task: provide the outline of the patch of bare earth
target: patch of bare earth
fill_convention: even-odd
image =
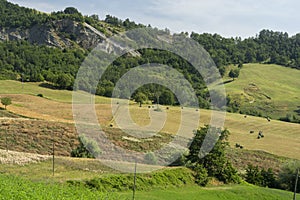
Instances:
[[[10,164],[23,165],[33,163],[37,163],[43,161],[44,161],[50,158],[50,156],[44,155],[35,154],[29,153],[20,152],[12,151],[0,150],[0,163],[3,164]]]

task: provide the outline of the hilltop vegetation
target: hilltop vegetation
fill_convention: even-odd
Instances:
[[[128,19],[124,21],[109,15],[102,21],[97,15],[83,16],[76,8],[68,7],[63,11],[53,12],[49,14],[39,12],[35,10],[26,8],[1,0],[1,10],[0,14],[2,42],[0,44],[1,65],[0,72],[0,79],[7,79],[37,82],[46,80],[58,89],[72,89],[76,74],[82,62],[93,47],[107,37],[123,31],[146,26],[137,24]],[[300,49],[300,34],[290,37],[286,33],[276,32],[269,30],[262,30],[257,36],[245,39],[237,38],[225,38],[217,34],[201,34],[193,33],[189,36],[187,32],[182,34],[199,42],[209,52],[223,76],[226,76],[228,65],[246,63],[271,63],[299,69],[300,63],[299,55]],[[209,108],[210,97],[202,78],[193,68],[190,64],[169,52],[146,49],[138,50],[140,56],[125,55],[114,62],[111,67],[103,77],[95,90],[97,95],[110,97],[113,89],[118,79],[132,68],[142,64],[153,63],[165,64],[173,67],[184,74],[185,78],[191,83],[199,99],[200,108]],[[155,92],[159,91],[161,95],[160,104],[175,105],[179,102],[169,89],[155,84],[151,84],[138,89],[150,100],[156,102]],[[35,35],[23,36],[23,31],[37,27],[40,32],[47,32],[47,37],[55,39],[49,43],[45,40],[46,36],[35,40]],[[82,89],[87,91],[91,90],[88,80],[86,85]],[[88,32],[84,37],[78,33],[83,31]],[[121,94],[121,98],[128,98],[126,94]],[[244,110],[243,106],[235,111]],[[259,115],[259,111],[251,114]],[[164,33],[169,34],[167,28]],[[13,37],[13,33],[20,36]],[[47,46],[53,46],[58,48],[51,48]],[[83,42],[87,39],[88,43]]]

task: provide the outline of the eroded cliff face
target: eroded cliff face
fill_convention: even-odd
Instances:
[[[93,27],[85,23],[76,22],[69,19],[59,20],[50,22],[45,24],[37,24],[27,29],[21,28],[0,28],[0,40],[4,41],[19,40],[26,40],[33,44],[45,45],[53,47],[64,48],[70,48],[74,47],[79,46],[85,49],[91,49],[106,38],[104,34],[100,32]]]

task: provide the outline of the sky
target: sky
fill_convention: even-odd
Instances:
[[[98,14],[102,20],[108,14],[112,15],[124,20],[128,18],[133,21],[147,25],[149,24],[153,27],[157,27],[162,29],[167,28],[174,32],[178,32],[217,33],[225,37],[243,37],[241,38],[253,37],[263,29],[268,29],[276,31],[287,32],[290,36],[300,32],[300,26],[298,21],[300,18],[299,10],[300,6],[300,0],[244,0],[83,0],[7,0],[25,7],[34,8],[41,11],[48,12],[63,10],[67,7],[76,7],[79,11],[85,15]]]

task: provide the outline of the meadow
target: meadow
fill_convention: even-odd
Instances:
[[[136,192],[136,199],[151,200],[160,200],[165,199],[180,200],[184,199],[195,200],[229,200],[227,199],[234,200],[288,200],[292,199],[293,195],[291,192],[282,191],[273,189],[263,188],[258,187],[250,185],[228,185],[224,186],[217,186],[204,188],[200,188],[196,186],[192,186],[179,188],[175,188],[166,190],[159,190]],[[129,199],[133,194],[128,193],[121,195],[121,199]]]
[[[271,119],[270,122],[265,118],[233,113],[226,113],[224,127],[228,129],[231,133],[229,140],[231,146],[234,147],[236,143],[242,145],[245,149],[254,150],[259,150],[286,157],[300,159],[300,155],[293,152],[300,152],[300,124],[289,123]],[[8,106],[8,110],[14,113],[36,119],[40,119],[57,122],[64,122],[70,124],[71,127],[74,122],[72,112],[71,98],[72,92],[63,90],[57,90],[41,87],[36,83],[22,83],[14,81],[0,81],[1,86],[0,91],[1,96],[8,96],[12,98],[13,104]],[[181,107],[171,107],[161,106],[161,109],[166,113],[167,118],[160,132],[174,134],[178,131],[181,119],[183,120],[180,125],[189,127],[191,118],[195,112],[199,112],[200,116],[199,127],[210,123],[211,117],[211,111],[202,109],[198,111],[188,108],[184,108],[188,115],[187,119],[182,119],[181,112]],[[285,99],[287,104],[286,109],[293,109],[297,104],[294,98],[288,98],[283,93],[282,88],[286,87],[291,88],[291,94],[296,98],[300,92],[296,82],[289,83],[284,85],[284,79],[288,77],[284,76],[277,79],[282,82],[282,86],[278,88],[264,85],[261,79],[266,79],[266,77],[256,78],[256,84],[260,84],[262,89],[267,91],[275,90],[269,93],[274,100],[279,99],[283,99],[279,103]],[[95,108],[99,122],[104,127],[108,127],[112,124],[116,129],[118,127],[114,120],[111,109],[111,99],[96,96]],[[241,77],[230,83],[226,84],[226,88],[229,93],[240,93],[245,85],[249,84],[251,78],[247,78],[246,74],[251,74],[250,70],[258,71],[260,65],[256,64],[250,64],[243,67],[241,73]],[[147,125],[150,121],[149,110],[148,105],[144,105],[140,108],[137,104],[131,104],[129,107],[131,117],[135,123],[141,126]],[[277,71],[276,74],[287,74],[292,76],[296,80],[297,73],[294,73],[295,70],[271,65],[266,69]],[[265,137],[261,139],[257,139],[257,135],[259,131],[263,132]],[[192,130],[186,133],[186,137],[192,137]],[[38,93],[42,93],[44,97],[37,97]],[[261,71],[262,74],[268,74],[267,71]],[[122,116],[122,113],[117,113],[118,116]],[[282,69],[285,73],[279,73]],[[22,87],[27,89],[22,91]]]
[[[7,107],[9,111],[0,110],[0,122],[1,126],[0,147],[5,150],[4,127],[8,127],[10,150],[51,155],[52,135],[56,142],[56,155],[68,156],[71,150],[78,144],[72,111],[72,91],[56,90],[42,86],[41,83],[23,83],[15,81],[0,80],[0,97],[9,96],[12,100],[12,104]],[[107,167],[97,160],[72,158],[56,156],[55,175],[52,175],[52,160],[46,156],[39,159],[23,154],[18,157],[29,158],[30,162],[18,164],[14,161],[7,161],[2,158],[15,157],[1,151],[0,182],[6,187],[1,187],[0,194],[0,199],[118,199],[131,199],[133,194],[129,191],[100,192],[87,187],[66,184],[70,181],[79,181],[88,180],[98,177],[112,176],[119,173]],[[229,140],[232,149],[228,150],[228,156],[241,173],[248,163],[254,163],[262,167],[274,167],[276,173],[283,164],[287,163],[293,159],[300,159],[300,155],[296,153],[300,151],[300,124],[290,123],[242,114],[232,113],[226,113],[224,125],[231,133]],[[290,113],[295,114],[294,110],[300,105],[298,97],[300,91],[297,80],[300,75],[298,71],[273,65],[263,67],[259,64],[244,64],[239,78],[225,84],[227,93],[240,100],[243,108],[248,109],[254,109],[266,106],[265,113],[273,118],[278,118],[283,113]],[[136,191],[136,199],[251,199],[292,199],[292,193],[278,190],[267,189],[245,184],[237,185],[211,186],[204,188],[191,184],[180,187],[156,188]],[[203,109],[183,108],[186,113],[185,117],[181,116],[182,108],[174,106],[159,106],[167,117],[160,131],[162,136],[160,141],[154,141],[158,143],[168,139],[165,135],[174,135],[181,126],[188,128],[192,122],[191,118],[196,113],[200,113],[199,127],[210,123],[212,111]],[[116,121],[116,117],[122,117],[125,111],[121,104],[116,116],[112,115],[111,99],[97,96],[95,100],[95,108],[99,122],[107,132],[118,144],[130,147],[135,147],[137,143],[123,140],[121,132]],[[130,116],[137,125],[146,127],[151,121],[150,114],[154,112],[153,105],[148,104],[141,106],[130,101]],[[258,131],[263,131],[265,138],[257,139]],[[155,113],[159,121],[165,119],[159,114]],[[242,145],[244,149],[235,148],[236,143]],[[192,131],[186,133],[185,137],[192,137]],[[277,85],[272,85],[275,79]],[[43,97],[37,96],[41,93]],[[142,143],[138,144],[143,147]]]
[[[278,65],[256,64],[244,64],[242,70],[241,68],[239,77],[233,81],[228,77],[223,79],[228,83],[225,84],[226,92],[235,100],[240,102],[242,110],[247,111],[255,110],[260,112],[264,116],[269,116],[272,118],[276,118],[285,117],[287,113],[298,116],[296,111],[300,105],[300,90],[299,83],[300,71],[295,69],[284,67]]]
[[[41,199],[45,200],[62,199],[79,199],[86,200],[84,199],[114,200],[118,199],[127,200],[132,199],[132,192],[102,192],[84,187],[56,183],[56,184],[50,182],[46,183],[36,182],[31,181],[12,176],[0,175],[1,188],[0,193],[0,199],[29,200],[36,200]],[[158,199],[161,200],[167,200],[171,199],[178,200],[184,199],[199,200],[197,199],[204,200],[208,199],[213,200],[225,200],[229,199],[236,200],[285,200],[292,199],[293,195],[291,192],[282,191],[278,190],[258,187],[250,185],[244,184],[240,185],[212,186],[204,188],[196,186],[185,186],[180,188],[156,189],[148,191],[136,191],[135,199],[152,200]],[[300,196],[297,195],[298,199]]]

